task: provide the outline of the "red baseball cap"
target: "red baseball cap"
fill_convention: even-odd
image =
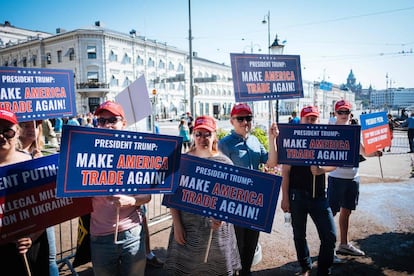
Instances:
[[[247,104],[243,103],[239,103],[241,104],[237,104],[234,106],[233,107],[231,111],[231,116],[233,116],[243,112],[244,113],[252,114],[251,108]]]
[[[14,113],[4,109],[0,109],[0,120],[4,120],[9,122],[13,124],[18,124],[18,121],[16,115]]]
[[[351,110],[352,108],[352,104],[345,100],[339,100],[341,101],[337,101],[335,105],[335,111],[338,111],[340,109],[344,109]]]
[[[205,129],[213,132],[216,131],[216,122],[214,118],[210,116],[208,116],[204,115],[206,116],[201,116],[196,118],[194,126],[194,130],[199,129]]]
[[[116,116],[120,116],[123,118],[125,118],[125,114],[123,109],[121,105],[112,101],[107,101],[103,103],[96,109],[95,114],[96,115],[98,115],[105,110],[110,112]]]
[[[314,116],[319,117],[319,111],[317,107],[313,106],[306,106],[301,110],[300,117]]]

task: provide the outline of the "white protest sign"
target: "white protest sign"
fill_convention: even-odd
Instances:
[[[116,102],[122,105],[123,109],[124,109],[127,122],[128,125],[131,125],[143,119],[148,116],[152,113],[150,100],[147,89],[146,84],[145,78],[143,75],[135,81],[118,94],[115,98]]]

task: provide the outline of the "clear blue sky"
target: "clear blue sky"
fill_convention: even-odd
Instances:
[[[370,84],[377,89],[385,89],[387,72],[392,87],[414,87],[414,54],[409,52],[414,50],[414,0],[357,0],[339,1],[317,0],[293,0],[289,1],[271,0],[191,0],[191,9],[193,49],[201,57],[230,65],[230,53],[250,52],[259,53],[267,53],[268,41],[268,25],[261,22],[270,11],[270,23],[271,43],[277,33],[281,41],[286,40],[285,54],[301,55],[302,73],[304,80],[319,81],[323,79],[338,84],[345,83],[351,69],[363,88],[368,88]],[[102,0],[0,0],[0,22],[9,21],[17,27],[55,33],[57,27],[69,30],[91,26],[97,21],[101,21],[104,27],[127,33],[132,29],[136,30],[137,34],[172,45],[184,50],[188,50],[189,17],[188,0],[120,0],[116,1]]]

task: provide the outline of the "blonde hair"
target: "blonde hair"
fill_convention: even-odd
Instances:
[[[212,144],[212,153],[215,154],[219,153],[218,144],[218,138],[216,132],[214,131],[215,132],[211,132],[215,137]],[[194,152],[196,149],[195,142],[193,142],[190,147],[188,151],[187,152],[187,153]]]
[[[38,134],[36,138],[30,145],[28,149],[30,154],[36,149],[42,150],[44,147],[45,143],[44,138],[42,134],[43,132],[43,127],[41,122],[38,126],[36,122],[35,123],[35,127],[38,128]],[[19,139],[17,141],[16,148],[19,150],[24,150],[24,147],[20,138],[20,137],[22,133],[20,123],[17,126],[20,134],[19,137]]]

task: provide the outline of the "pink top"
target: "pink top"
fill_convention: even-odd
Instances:
[[[113,205],[112,201],[105,196],[99,197],[92,197],[93,212],[91,214],[91,218],[90,229],[91,235],[98,236],[102,236],[116,233],[115,232],[116,226],[116,207]],[[119,220],[118,233],[135,227],[140,224],[142,220],[139,206],[132,206],[130,207],[126,207],[120,208],[119,216]]]

